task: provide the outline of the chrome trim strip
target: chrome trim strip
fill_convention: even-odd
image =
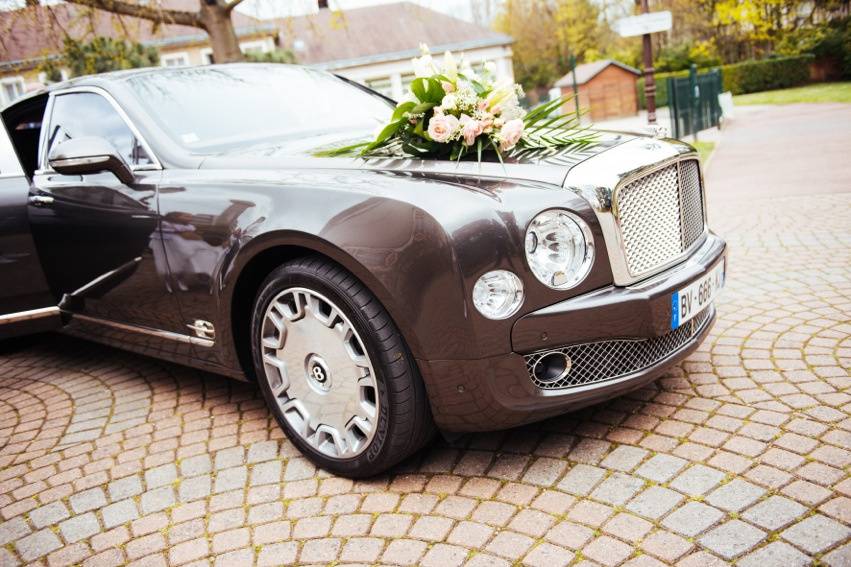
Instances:
[[[148,143],[123,109],[109,92],[99,87],[91,86],[78,86],[52,92],[49,101],[49,118],[46,125],[43,121],[39,150],[40,154],[40,167],[37,173],[50,173],[54,172],[47,163],[47,142],[48,136],[46,132],[52,123],[54,101],[56,97],[71,94],[85,92],[96,94],[106,99],[119,115],[137,139],[154,163],[150,164],[130,166],[132,171],[163,170],[162,165]],[[47,110],[44,116],[48,116]]]
[[[166,340],[170,340],[194,345],[209,348],[214,346],[215,342],[212,340],[199,338],[163,330],[155,329],[148,327],[127,324],[74,313],[70,313],[72,321],[76,319],[81,321],[110,327],[129,332],[144,334]]]
[[[0,315],[0,325],[9,324],[48,317],[56,315],[60,315],[60,311],[59,307],[53,306],[52,307],[48,307],[13,313]]]

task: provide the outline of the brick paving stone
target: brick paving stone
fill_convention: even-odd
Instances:
[[[716,486],[725,478],[725,474],[715,469],[703,465],[697,464],[683,472],[670,483],[671,487],[690,496],[699,496],[703,495]]]
[[[416,565],[427,548],[427,544],[423,541],[407,539],[394,539],[387,547],[382,555],[382,562],[400,565]]]
[[[627,513],[620,513],[607,522],[603,527],[604,531],[621,539],[629,541],[638,541],[647,533],[652,529],[653,525],[647,521]]]
[[[657,454],[650,459],[637,469],[636,474],[653,481],[660,482],[666,482],[681,470],[687,463],[684,459],[662,454]]]
[[[445,544],[437,544],[430,548],[421,561],[422,567],[456,567],[461,565],[467,557],[468,550],[464,548]]]
[[[341,540],[337,538],[327,538],[325,539],[313,539],[305,542],[302,547],[300,557],[300,561],[304,563],[325,563],[333,561],[337,558],[341,545]]]
[[[106,499],[102,488],[93,488],[72,495],[69,499],[71,507],[75,513],[79,514],[87,511],[99,508],[106,505]]]
[[[665,561],[672,563],[689,551],[694,547],[693,543],[679,536],[666,531],[658,531],[643,539],[641,543],[641,547],[644,551]]]
[[[263,546],[258,555],[257,565],[261,567],[276,565],[290,565],[295,564],[298,553],[298,545],[294,542],[284,542]]]
[[[822,562],[830,567],[847,567],[851,566],[851,543],[848,543],[826,554],[821,558]]]
[[[498,533],[485,547],[486,550],[499,556],[514,560],[523,556],[526,552],[534,543],[534,539],[524,535],[509,531],[503,531]]]
[[[582,496],[588,495],[594,487],[597,484],[605,477],[606,473],[605,469],[584,464],[578,464],[571,468],[558,484],[558,488],[571,494]]]
[[[546,535],[546,539],[559,545],[565,546],[573,550],[577,550],[583,547],[593,537],[595,532],[587,527],[568,521],[563,521],[552,528]]]
[[[40,529],[49,525],[54,524],[71,516],[67,508],[63,502],[57,501],[30,511],[28,515],[35,528]],[[0,533],[2,533],[2,526],[0,526]],[[0,534],[0,541],[2,537]]]
[[[138,511],[135,502],[131,499],[126,499],[104,507],[101,511],[101,516],[103,521],[104,527],[108,529],[116,526],[122,524],[129,522],[138,518]]]
[[[779,541],[775,541],[757,550],[738,560],[737,565],[741,567],[804,567],[811,564],[810,558],[786,543]]]
[[[782,496],[773,495],[758,503],[747,510],[742,515],[743,518],[766,529],[773,531],[780,529],[792,523],[796,519],[806,512],[807,508],[794,501]]]
[[[89,537],[99,532],[100,528],[96,517],[92,511],[73,517],[60,523],[59,526],[61,533],[66,542],[73,543]]]
[[[62,544],[56,535],[48,529],[43,529],[21,538],[14,542],[14,546],[21,558],[27,562],[32,561],[62,547]]]
[[[781,537],[796,546],[810,553],[820,553],[830,548],[851,536],[851,529],[827,517],[817,514],[806,519],[788,528],[781,533]]]
[[[583,554],[593,560],[607,566],[611,566],[619,564],[632,553],[632,547],[620,541],[607,536],[601,536],[590,543],[582,550]]]
[[[613,505],[622,505],[635,495],[644,485],[643,481],[633,476],[620,473],[614,473],[606,479],[593,490],[590,496],[595,499]]]
[[[626,508],[631,511],[641,516],[651,519],[658,519],[667,513],[679,504],[684,498],[682,495],[670,489],[659,486],[653,486],[643,491],[627,504]]]
[[[699,539],[700,543],[722,557],[729,560],[752,549],[766,538],[767,533],[739,520],[732,520],[713,529]]]
[[[565,567],[571,563],[575,556],[573,552],[551,544],[544,542],[534,547],[523,559],[523,564],[532,567]]]
[[[650,453],[646,449],[623,445],[614,449],[600,464],[604,468],[627,472],[631,471]]]
[[[468,521],[462,521],[455,526],[447,538],[448,542],[453,544],[470,547],[476,549],[482,548],[486,542],[490,539],[494,531],[494,528],[480,523]]]
[[[737,478],[713,491],[706,499],[706,502],[712,505],[731,512],[737,512],[747,507],[759,499],[765,492],[765,490],[751,483]]]
[[[704,531],[711,526],[719,521],[724,515],[721,511],[714,508],[698,502],[688,502],[688,503],[674,511],[663,520],[662,525],[671,530],[688,537],[692,537]]]

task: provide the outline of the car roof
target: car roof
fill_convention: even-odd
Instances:
[[[109,85],[134,77],[159,74],[167,74],[188,69],[206,70],[236,68],[248,66],[287,67],[299,67],[295,65],[273,63],[260,63],[240,62],[236,63],[217,64],[197,66],[163,67],[148,67],[114,71],[91,75],[86,75],[51,84],[35,91],[30,92],[12,102],[6,108],[15,105],[28,99],[49,93],[75,87],[87,86],[100,87],[108,90]]]

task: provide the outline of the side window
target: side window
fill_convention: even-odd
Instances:
[[[154,163],[125,122],[112,105],[103,97],[95,93],[82,92],[59,95],[55,98],[47,140],[47,156],[53,147],[63,141],[77,137],[94,136],[103,138],[111,142],[129,165],[146,165]]]

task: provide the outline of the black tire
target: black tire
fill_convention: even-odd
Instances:
[[[400,332],[376,297],[354,276],[336,263],[318,256],[309,256],[289,261],[276,269],[263,281],[254,303],[251,324],[252,357],[259,384],[270,410],[292,443],[317,466],[341,476],[360,479],[379,474],[417,451],[431,439],[435,430],[424,385],[415,362]],[[264,316],[271,301],[283,291],[293,287],[307,288],[321,294],[336,304],[349,319],[360,337],[373,365],[380,402],[375,433],[363,453],[349,459],[332,458],[318,451],[290,427],[274,396],[265,372],[260,343]]]

